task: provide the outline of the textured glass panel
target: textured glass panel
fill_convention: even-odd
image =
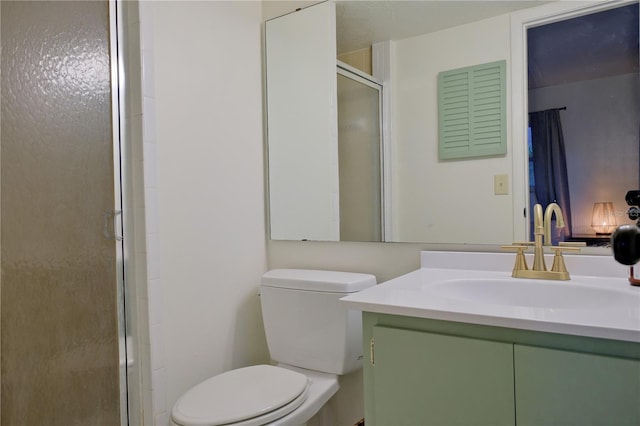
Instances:
[[[380,120],[379,91],[355,80],[338,74],[338,139],[339,161],[340,227],[340,241],[382,241],[381,171]]]
[[[1,145],[1,326],[2,402],[1,419],[2,425],[119,425],[119,402],[115,257],[114,243],[103,236],[103,214],[114,206],[108,31],[108,3],[103,1],[71,2],[1,1],[2,74]]]

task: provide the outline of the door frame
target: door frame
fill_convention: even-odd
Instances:
[[[109,0],[109,29],[111,84],[113,156],[114,196],[114,204],[111,218],[113,219],[112,238],[115,246],[117,298],[117,311],[120,397],[120,416],[121,426],[129,426],[129,404],[130,388],[128,368],[131,364],[131,348],[128,348],[132,334],[127,321],[127,309],[126,300],[128,293],[125,280],[125,245],[123,235],[125,227],[123,209],[123,186],[126,175],[123,165],[123,149],[125,134],[125,87],[124,83],[125,43],[123,30],[124,20],[121,0]],[[110,224],[105,223],[105,232]]]
[[[389,212],[389,204],[387,201],[387,196],[388,192],[386,183],[387,179],[385,153],[385,140],[384,131],[385,117],[383,109],[384,93],[384,84],[374,77],[365,73],[360,70],[337,59],[336,74],[357,82],[375,90],[378,92],[378,113],[379,119],[378,123],[379,129],[379,152],[380,162],[379,166],[380,174],[380,179],[378,183],[380,194],[380,232],[381,242],[385,242],[390,234],[388,222]]]

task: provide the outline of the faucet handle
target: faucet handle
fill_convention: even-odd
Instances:
[[[583,242],[567,242],[561,241],[563,242],[559,242],[558,245],[564,247],[586,247],[586,242],[582,241]]]
[[[516,278],[516,274],[520,271],[527,270],[529,269],[524,255],[524,251],[528,248],[529,244],[525,244],[519,245],[516,243],[511,244],[513,245],[501,246],[502,249],[509,250],[517,250],[515,264],[512,272],[512,276]]]
[[[524,251],[525,250],[530,246],[533,244],[521,243],[514,243],[511,245],[505,245],[501,246],[501,249],[506,250]]]
[[[581,250],[579,246],[567,245],[556,246],[550,247],[555,253],[552,266],[550,271],[564,274],[568,277],[565,279],[569,279],[569,274],[566,267],[562,253],[564,251],[576,251],[576,252]]]
[[[524,242],[515,242],[511,244],[514,246],[534,246],[535,244],[535,242],[533,241],[528,241]]]

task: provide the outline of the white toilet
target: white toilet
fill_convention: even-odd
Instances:
[[[362,366],[361,312],[347,310],[339,301],[342,296],[376,285],[374,275],[330,271],[287,269],[277,269],[263,274],[260,290],[263,319],[271,358],[278,365],[257,365],[229,371],[208,379],[189,390],[177,400],[172,411],[172,424],[181,426],[250,425],[302,425],[315,415],[339,388],[338,376],[355,371]]]

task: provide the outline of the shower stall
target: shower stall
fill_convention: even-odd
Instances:
[[[119,425],[128,423],[127,368],[125,313],[124,258],[122,227],[121,152],[120,103],[116,3],[107,1],[2,1],[0,5],[1,23],[0,242],[1,274],[0,280],[1,425]]]
[[[384,241],[384,216],[383,205],[384,193],[383,189],[382,120],[381,106],[382,96],[382,85],[368,78],[363,73],[345,64],[337,66],[337,91],[339,186],[340,226],[340,241],[353,241],[378,242]]]

